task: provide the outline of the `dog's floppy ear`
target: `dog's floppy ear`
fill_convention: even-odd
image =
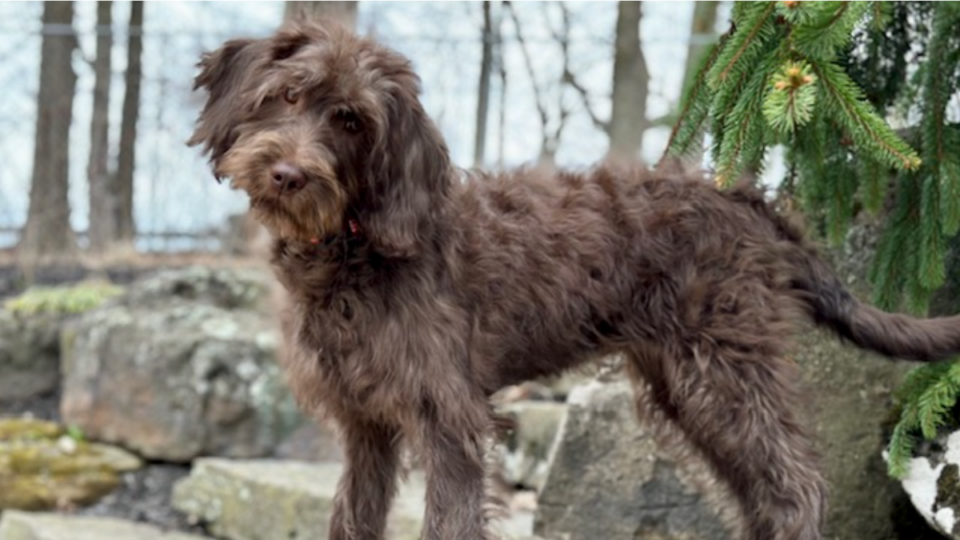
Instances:
[[[198,65],[201,70],[194,82],[194,90],[205,89],[208,93],[207,99],[192,137],[188,141],[189,145],[203,144],[204,153],[209,153],[211,161],[216,163],[235,141],[237,136],[236,130],[238,101],[243,90],[245,79],[253,61],[252,54],[249,50],[253,41],[248,39],[230,40],[214,52],[204,54]]]
[[[420,252],[434,231],[434,212],[439,208],[439,203],[447,196],[450,161],[445,142],[436,127],[426,114],[416,96],[418,84],[415,74],[409,73],[408,84],[398,85],[387,103],[387,123],[371,154],[371,168],[368,188],[371,192],[367,198],[366,213],[361,219],[365,233],[380,253],[389,257],[409,258]]]

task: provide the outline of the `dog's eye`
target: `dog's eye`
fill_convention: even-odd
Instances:
[[[283,96],[284,100],[291,104],[295,104],[298,100],[300,96],[300,92],[296,88],[288,87],[284,92]]]
[[[362,123],[358,115],[348,110],[339,110],[336,114],[336,118],[342,125],[344,130],[350,133],[359,133],[362,128]]]

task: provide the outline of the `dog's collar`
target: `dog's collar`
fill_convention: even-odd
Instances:
[[[339,239],[349,239],[359,235],[360,229],[358,222],[353,218],[349,218],[346,223],[346,227],[340,233],[323,237],[313,237],[309,239],[310,244],[317,246],[328,247]]]

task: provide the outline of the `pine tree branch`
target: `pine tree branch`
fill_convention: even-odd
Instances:
[[[820,210],[816,206],[821,198],[820,188],[824,184],[821,180],[825,179],[826,158],[823,151],[825,144],[822,137],[827,133],[826,123],[820,110],[815,110],[814,117],[808,125],[796,133],[796,142],[793,146],[793,157],[803,179],[800,185],[801,202],[806,212],[811,215],[815,214]]]
[[[729,122],[730,118],[738,103],[749,72],[746,69],[740,72],[740,77],[736,84],[730,85],[717,94],[713,104],[713,123],[710,128],[714,138],[713,156],[716,163],[721,161],[720,155],[724,140],[728,135],[726,126]]]
[[[886,26],[889,15],[889,2],[875,1],[871,3],[872,14],[871,19],[874,31],[882,31],[885,26]]]
[[[841,5],[834,15],[830,20],[826,26],[831,26],[837,22],[844,14],[847,10],[849,6],[849,2],[842,2]]]
[[[908,414],[906,409],[894,429],[888,446],[889,456],[888,471],[891,476],[899,479],[905,477],[908,472],[908,465],[917,441],[907,431],[913,427],[912,423],[907,418]]]
[[[837,53],[845,44],[849,42],[855,25],[868,11],[870,6],[868,2],[840,2],[838,7],[836,2],[809,3],[808,12],[821,15],[808,21],[798,21],[794,26],[791,37],[793,41],[793,48],[805,56],[822,60],[831,60],[836,57]]]
[[[737,179],[744,169],[755,165],[765,148],[764,139],[762,104],[768,79],[777,61],[776,55],[770,55],[753,71],[743,90],[728,117],[737,128],[732,137],[728,134],[721,143],[720,158],[717,163],[716,181],[718,186],[726,186]]]
[[[844,239],[851,216],[852,218],[853,195],[855,188],[853,182],[856,177],[854,171],[850,170],[848,163],[836,164],[837,170],[831,171],[829,187],[833,190],[829,199],[828,224],[828,237],[833,245],[839,245]]]
[[[720,38],[717,44],[706,54],[690,86],[686,91],[682,101],[683,105],[680,113],[675,121],[669,138],[664,151],[657,165],[658,167],[663,164],[669,155],[678,155],[686,152],[688,143],[677,149],[676,144],[681,128],[689,123],[695,124],[687,129],[691,133],[696,134],[702,131],[702,127],[709,115],[709,106],[704,106],[701,114],[691,122],[688,121],[695,104],[699,102],[709,90],[706,81],[707,74],[711,69],[734,29],[732,25]]]
[[[949,412],[956,403],[957,395],[960,390],[960,364],[955,363],[947,364],[951,367],[939,377],[930,383],[914,402],[917,410],[917,423],[921,433],[925,439],[930,440],[936,438],[939,427],[945,424]]]
[[[926,289],[931,291],[942,286],[945,279],[945,253],[946,247],[942,236],[939,193],[939,184],[936,178],[927,176],[924,180],[922,187],[921,214],[919,234],[921,234],[919,283]]]
[[[949,78],[943,75],[951,72],[953,67],[946,60],[947,44],[954,29],[953,20],[948,11],[938,5],[935,9],[934,26],[928,49],[928,57],[923,79],[922,98],[924,111],[922,123],[923,127],[923,142],[925,162],[935,170],[944,156],[944,133],[946,108],[949,97]]]
[[[945,235],[952,238],[960,229],[960,160],[955,156],[945,156],[940,165],[939,175],[939,184],[941,197],[942,219],[942,228]],[[960,140],[960,134],[956,137]],[[955,146],[960,147],[960,143]]]
[[[920,160],[908,145],[897,137],[885,122],[873,113],[858,95],[849,95],[851,89],[858,88],[839,67],[833,64],[822,65],[818,62],[811,60],[810,65],[818,77],[819,81],[834,104],[839,107],[845,120],[851,123],[855,128],[851,134],[855,137],[860,133],[879,148],[896,158],[892,163],[897,169],[915,170],[920,164]],[[846,93],[840,86],[847,87]]]
[[[915,189],[908,185],[912,182],[911,175],[902,175],[899,179],[895,206],[881,236],[869,275],[869,279],[874,285],[872,297],[874,304],[885,310],[895,310],[903,296],[904,275],[908,273],[909,256],[910,246],[907,241],[908,234],[916,224],[912,222],[911,207],[919,205],[915,195]]]
[[[863,204],[866,210],[874,215],[878,214],[883,204],[888,184],[890,180],[887,168],[883,166],[877,161],[869,157],[864,156],[862,164],[860,168],[860,186],[862,190],[861,196]]]
[[[753,6],[755,12],[745,8],[743,16],[746,20],[741,22],[748,24],[747,34],[743,34],[742,24],[738,26],[738,30],[734,33],[729,46],[733,48],[732,54],[728,53],[724,46],[723,62],[718,62],[714,69],[722,66],[719,72],[710,76],[710,80],[715,87],[726,81],[733,69],[746,54],[750,47],[755,45],[758,39],[762,37],[764,28],[770,25],[770,20],[777,5],[777,0],[768,0],[765,4],[761,5],[762,11],[757,6]]]

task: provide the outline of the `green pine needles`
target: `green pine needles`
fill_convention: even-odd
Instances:
[[[875,284],[874,301],[886,310],[906,306],[917,314],[926,310],[932,292],[943,285],[945,253],[949,239],[960,231],[960,123],[948,120],[948,104],[957,99],[960,65],[960,2],[739,2],[735,4],[731,28],[707,56],[689,88],[685,89],[680,115],[668,144],[667,155],[680,156],[700,151],[703,133],[710,134],[710,151],[718,185],[727,186],[745,173],[761,171],[767,149],[780,144],[786,149],[790,177],[783,184],[828,240],[840,243],[852,218],[861,210],[879,213],[889,199],[896,199],[870,276]],[[904,127],[899,132],[889,127],[888,116]],[[908,57],[920,68],[909,69]],[[887,195],[893,185],[896,197]]]
[[[960,6],[960,2],[735,2],[730,29],[706,57],[684,94],[680,112],[664,154],[676,157],[701,153],[706,139],[718,186],[728,186],[746,173],[761,172],[767,149],[783,146],[789,171],[779,189],[779,200],[798,203],[818,233],[834,244],[841,242],[853,217],[862,211],[883,216],[885,227],[870,271],[874,303],[886,310],[905,308],[916,314],[926,313],[933,292],[945,285],[947,250],[960,230]],[[950,417],[960,391],[960,363],[929,365],[912,372],[897,396],[901,417],[889,446],[891,474],[902,475],[918,437],[930,438]]]
[[[957,428],[957,421],[953,413],[960,390],[960,362],[927,364],[910,372],[895,394],[896,403],[895,412],[900,417],[892,433],[888,447],[888,470],[893,477],[901,478],[906,475],[913,452],[921,436],[929,441],[936,437],[940,428],[946,426]]]
[[[817,96],[816,78],[813,74],[811,66],[803,61],[797,62],[788,62],[772,76],[772,89],[767,95],[763,105],[763,113],[768,125],[781,135],[788,135],[801,126],[808,124],[812,118]]]

